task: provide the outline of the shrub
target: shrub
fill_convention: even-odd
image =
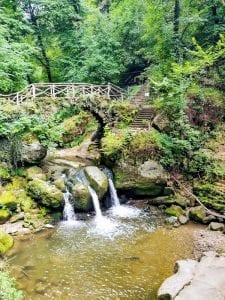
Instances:
[[[23,296],[22,291],[17,290],[15,287],[15,280],[12,278],[10,278],[7,272],[0,272],[0,299],[9,300],[19,300],[23,298]]]

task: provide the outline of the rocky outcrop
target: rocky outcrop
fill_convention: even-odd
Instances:
[[[36,137],[28,135],[30,136],[24,136],[22,140],[21,153],[21,161],[24,163],[33,164],[38,163],[46,157],[47,151],[45,147],[41,145],[40,141],[39,141]]]
[[[206,218],[206,214],[205,209],[201,206],[198,206],[190,208],[189,213],[189,217],[194,221],[204,223],[204,219]]]
[[[34,199],[38,201],[45,206],[52,208],[57,208],[61,206],[62,206],[63,200],[63,195],[62,193],[57,187],[50,183],[39,179],[34,179],[28,183],[28,185],[27,189],[30,196]]]
[[[204,300],[206,299],[221,300],[225,299],[225,291],[224,287],[225,283],[225,256],[219,256],[214,252],[209,252],[199,262],[194,260],[188,260],[178,261],[176,264],[176,274],[165,280],[161,286],[158,292],[158,299],[163,300]]]
[[[118,167],[114,167],[115,179],[116,187],[120,190],[139,196],[156,196],[163,195],[167,182],[167,174],[161,165],[155,161],[149,160],[144,163],[138,166],[132,166],[125,163]]]
[[[73,187],[72,185],[71,193],[73,197],[74,201],[74,208],[77,210],[87,212],[92,208],[92,203],[91,196],[88,189],[84,184],[77,182]]]
[[[97,167],[93,166],[89,166],[84,169],[84,172],[88,181],[90,185],[96,192],[99,198],[102,199],[105,194],[106,194],[108,187],[108,179],[106,175]]]
[[[179,216],[185,215],[185,211],[179,206],[175,205],[171,205],[173,206],[168,207],[165,211],[166,214],[170,216],[181,217]]]

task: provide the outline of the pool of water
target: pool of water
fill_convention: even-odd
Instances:
[[[156,299],[157,290],[164,279],[172,274],[175,261],[182,258],[190,257],[192,252],[192,236],[195,226],[191,225],[183,226],[177,229],[167,229],[161,226],[159,219],[139,209],[124,206],[120,211],[111,211],[100,220],[93,217],[86,221],[65,222],[60,223],[56,229],[18,239],[10,259],[11,269],[11,274],[17,279],[18,287],[24,291],[25,299],[39,300],[44,299],[76,300],[125,299],[133,300],[146,299],[152,300]]]

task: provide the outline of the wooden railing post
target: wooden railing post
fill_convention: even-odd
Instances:
[[[108,83],[107,95],[108,99],[110,99],[111,91],[111,85],[112,84]]]
[[[16,102],[18,106],[19,104],[19,93],[17,91],[16,98]]]
[[[91,84],[91,94],[93,94],[93,84]]]
[[[34,84],[32,84],[32,98],[35,99],[36,97],[36,88]]]

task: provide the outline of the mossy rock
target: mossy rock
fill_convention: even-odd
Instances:
[[[15,192],[11,191],[8,191],[4,190],[0,195],[0,205],[1,207],[5,207],[12,211],[16,210],[17,208],[18,200]]]
[[[96,192],[100,200],[101,199],[102,199],[106,193],[108,189],[108,179],[106,175],[97,167],[93,166],[89,166],[84,169],[85,174],[90,185]]]
[[[165,212],[167,215],[172,216],[178,217],[185,214],[185,212],[180,206],[172,205],[172,206],[166,209]]]
[[[63,178],[57,178],[53,183],[59,190],[64,191],[66,190],[66,187],[65,182]]]
[[[211,208],[220,212],[225,212],[225,184],[222,180],[221,182],[216,182],[212,184],[207,182],[198,182],[194,184],[193,192],[194,190],[194,192],[199,198],[202,202],[204,204],[209,208]]]
[[[29,134],[23,137],[21,143],[22,141],[21,152],[21,161],[24,163],[30,164],[34,164],[38,163],[44,159],[47,153],[47,148],[42,145],[41,144],[37,137],[36,137]]]
[[[33,179],[35,180],[29,182],[28,185],[27,190],[29,195],[34,199],[35,199],[45,206],[52,208],[58,208],[62,206],[63,200],[63,195],[61,191],[55,186],[45,181],[38,179]]]
[[[0,224],[4,224],[7,220],[8,221],[11,215],[10,211],[5,209],[0,209]]]
[[[63,139],[64,143],[73,142],[76,137],[81,136],[85,133],[88,122],[91,120],[92,116],[92,115],[86,112],[82,112],[79,114],[66,119],[62,124],[63,130]]]
[[[137,196],[150,196],[155,197],[164,195],[164,190],[166,186],[167,180],[167,175],[165,171],[161,165],[154,161],[150,160],[144,163],[137,166],[132,166],[127,162],[120,166],[114,168],[115,178],[115,183],[117,188],[122,191],[129,194]]]
[[[190,208],[189,213],[189,217],[194,221],[204,223],[204,219],[206,218],[206,214],[205,209],[201,206],[198,206]]]
[[[5,254],[11,249],[14,243],[13,238],[7,233],[1,229],[0,230],[0,254],[1,256]]]
[[[74,199],[74,205],[75,209],[86,212],[90,211],[92,207],[92,203],[91,196],[87,187],[81,183],[76,183],[72,188],[71,192]]]
[[[10,176],[10,171],[7,165],[8,164],[2,163],[0,165],[0,181],[6,181],[10,179],[11,175]]]
[[[46,174],[45,175],[43,171],[40,167],[34,166],[29,168],[28,168],[26,172],[26,176],[28,180],[39,179],[46,181],[45,180],[47,179]]]

